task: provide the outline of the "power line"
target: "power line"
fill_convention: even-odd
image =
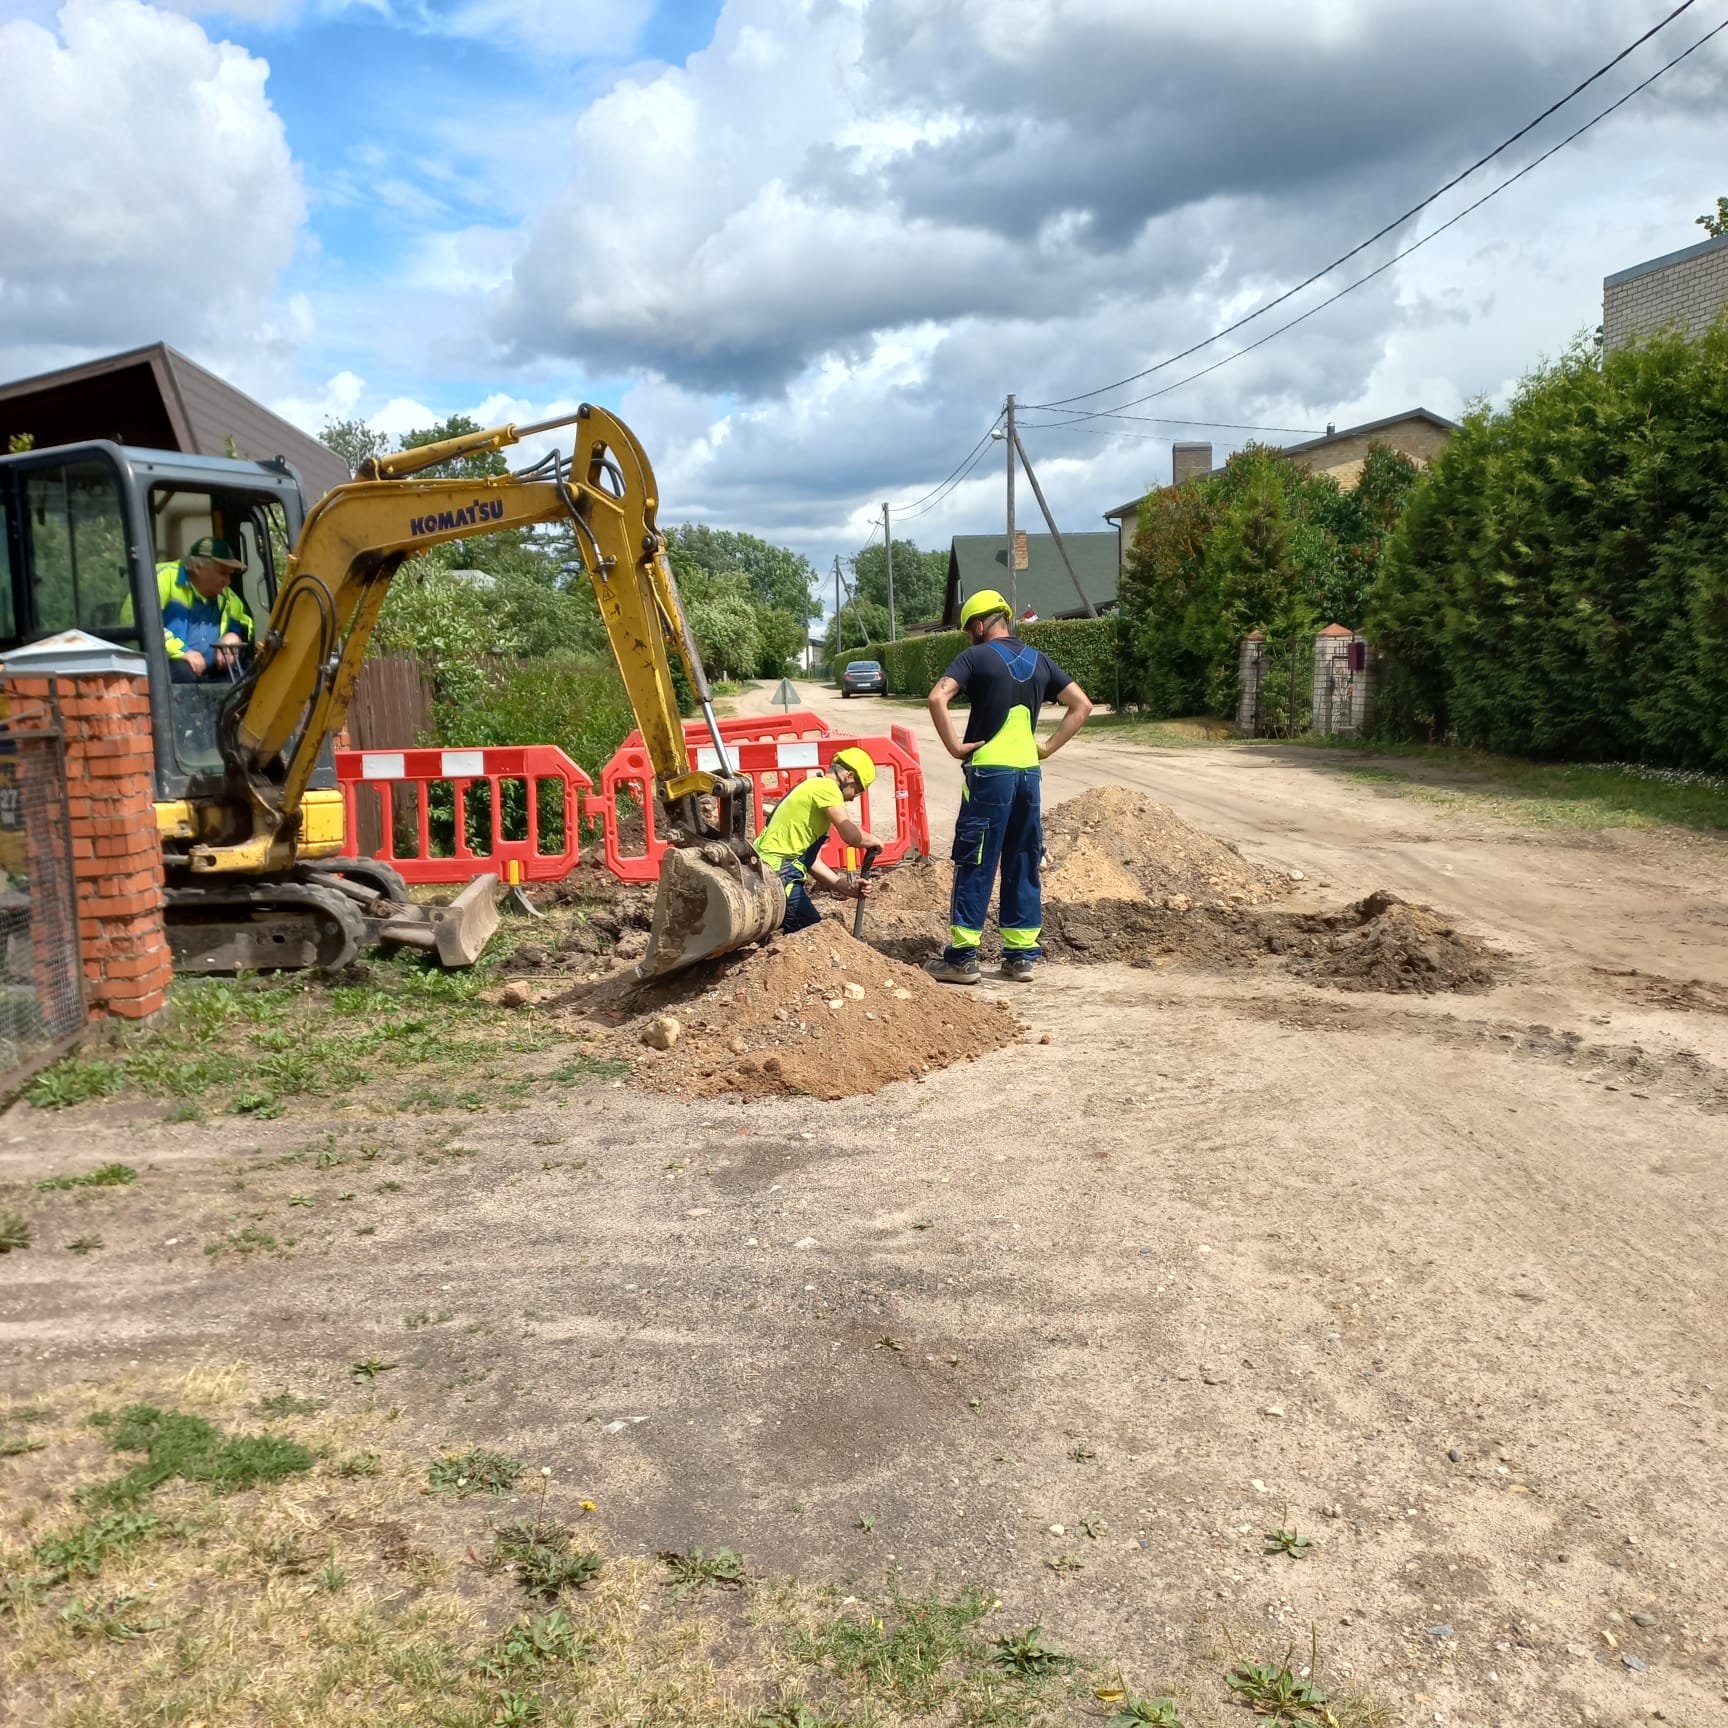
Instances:
[[[1728,18],[1723,21],[1615,101],[1508,178],[1431,231],[1324,300],[1238,350],[1177,381],[1121,405],[1125,408],[1139,405],[1175,391],[1262,346],[1347,296],[1436,238],[1484,204],[1504,192],[1559,151],[1576,140],[1728,28]]]
[[[1312,436],[1322,436],[1322,429],[1259,424],[1218,422],[1206,420],[1190,420],[1134,415],[1113,411],[1074,410],[1071,417],[1056,421],[1025,421],[1028,427],[1047,430],[1075,424],[1086,420],[1117,419],[1149,424],[1207,429],[1276,432]]]
[[[1446,183],[1354,247],[1275,298],[1218,331],[1147,368],[1095,389],[1033,406],[1049,409],[1068,406],[1151,376],[1235,332],[1294,297],[1395,230],[1500,155],[1632,54],[1695,4],[1697,0],[1682,0],[1673,10],[1613,58],[1497,146],[1461,171]]]
[[[893,506],[894,514],[904,520],[913,520],[935,508],[961,484],[982,459],[988,448],[989,432],[960,471],[956,471],[944,485],[945,489],[939,489],[941,496],[926,495],[931,499],[919,509],[905,509],[899,506]]]
[[[894,504],[890,507],[896,514],[909,513],[939,493],[960,475],[960,470],[967,466],[987,444],[993,431],[1003,418],[1000,409],[997,414],[978,441],[950,474],[922,497],[907,504]]]

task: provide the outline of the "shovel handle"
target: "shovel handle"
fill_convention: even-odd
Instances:
[[[869,878],[880,848],[871,848],[866,851],[859,873],[860,886]],[[865,908],[865,901],[861,896],[856,905],[852,930],[852,934],[855,939],[861,938],[862,926]]]

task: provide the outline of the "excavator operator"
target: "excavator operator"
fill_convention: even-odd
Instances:
[[[868,894],[868,884],[850,875],[833,871],[819,857],[830,832],[837,833],[845,845],[867,851],[883,844],[846,815],[845,807],[876,779],[875,761],[861,748],[853,745],[837,752],[828,771],[805,779],[782,799],[755,844],[766,870],[777,873],[785,888],[787,902],[782,930],[790,934],[820,922],[820,914],[809,897],[807,884],[810,879],[842,896],[856,899]]]
[[[183,560],[158,563],[156,574],[171,680],[177,684],[232,675],[239,664],[239,650],[253,641],[253,623],[245,604],[232,585],[235,575],[246,567],[221,537],[205,536],[195,541]]]

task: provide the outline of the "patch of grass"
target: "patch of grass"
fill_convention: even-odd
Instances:
[[[394,1370],[398,1365],[372,1356],[354,1362],[349,1369],[350,1378],[357,1382],[369,1382],[375,1380],[379,1374]]]
[[[1521,825],[1589,830],[1629,827],[1676,826],[1708,832],[1728,831],[1728,776],[1639,766],[1540,762],[1445,746],[1392,745],[1364,748],[1357,742],[1304,739],[1302,748],[1335,750],[1344,758],[1343,777],[1443,808],[1486,814]],[[1364,760],[1370,756],[1410,763],[1408,770]]]
[[[35,1185],[39,1192],[61,1191],[89,1187],[112,1187],[129,1186],[137,1181],[137,1171],[124,1163],[110,1163],[80,1175],[63,1175],[39,1180]]]
[[[275,1236],[251,1224],[205,1245],[204,1252],[211,1259],[221,1259],[224,1255],[244,1260],[257,1253],[283,1254],[285,1249]]]
[[[482,1493],[500,1497],[514,1489],[528,1467],[524,1462],[498,1452],[481,1448],[471,1448],[467,1452],[445,1456],[435,1461],[428,1469],[428,1482],[434,1491],[463,1498]]]
[[[1150,748],[1184,748],[1246,745],[1256,741],[1239,737],[1229,722],[1209,716],[1154,719],[1132,712],[1095,712],[1087,723],[1088,734],[1108,734],[1113,742],[1131,743]]]
[[[316,1397],[305,1397],[287,1392],[283,1392],[270,1395],[258,1401],[255,1407],[257,1414],[269,1419],[312,1416],[317,1414],[328,1406],[328,1399]]]
[[[594,1582],[600,1575],[603,1562],[597,1551],[575,1548],[572,1531],[548,1520],[519,1520],[500,1529],[495,1535],[492,1555],[493,1563],[510,1566],[528,1594],[551,1602],[565,1590],[577,1589]]]
[[[509,1627],[474,1663],[475,1670],[497,1681],[536,1675],[550,1666],[569,1666],[587,1659],[594,1648],[592,1639],[578,1632],[563,1609],[554,1609],[547,1613],[526,1618]]]
[[[676,1594],[686,1594],[711,1584],[741,1587],[749,1582],[750,1575],[742,1556],[730,1548],[721,1547],[707,1554],[698,1547],[687,1551],[662,1550],[658,1557],[671,1574],[667,1581]]]
[[[381,1467],[380,1455],[372,1452],[362,1452],[347,1456],[338,1461],[334,1467],[337,1475],[344,1478],[363,1478],[377,1475]]]
[[[34,1077],[23,1096],[33,1107],[44,1110],[65,1108],[111,1095],[125,1085],[126,1075],[120,1063],[101,1058],[89,1058],[73,1055],[53,1064]]]
[[[415,1330],[447,1324],[455,1318],[453,1311],[441,1310],[435,1315],[426,1311],[422,1311],[406,1316],[404,1322],[406,1329]]]
[[[61,1610],[61,1622],[74,1638],[101,1638],[113,1642],[129,1642],[161,1629],[164,1623],[161,1619],[149,1617],[141,1611],[142,1599],[131,1595],[121,1595],[106,1600],[73,1598]]]
[[[88,1234],[73,1239],[66,1244],[70,1252],[81,1257],[102,1249],[105,1245],[102,1236],[98,1234]]]
[[[204,1418],[142,1404],[127,1407],[116,1414],[100,1413],[91,1421],[104,1430],[114,1451],[145,1453],[145,1460],[114,1481],[81,1492],[83,1504],[92,1509],[136,1507],[148,1493],[174,1478],[207,1484],[220,1493],[235,1492],[311,1470],[316,1456],[300,1443],[275,1435],[226,1435]]]
[[[21,1437],[15,1438],[0,1433],[0,1459],[22,1456],[47,1449],[47,1442]]]
[[[152,1513],[141,1511],[111,1511],[88,1518],[63,1534],[38,1539],[30,1553],[42,1570],[38,1583],[53,1588],[75,1579],[96,1576],[108,1560],[122,1554],[165,1529],[164,1521]]]
[[[32,1226],[23,1216],[15,1212],[0,1210],[0,1254],[23,1250],[30,1246],[33,1238]]]
[[[962,1670],[987,1665],[987,1658],[972,1634],[993,1603],[981,1590],[967,1589],[951,1600],[934,1591],[909,1597],[896,1590],[878,1612],[855,1614],[842,1610],[812,1632],[795,1634],[790,1645],[792,1655],[909,1714],[935,1710],[959,1684]]]

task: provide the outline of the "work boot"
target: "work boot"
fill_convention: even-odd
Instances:
[[[1004,956],[999,973],[1004,979],[1021,983],[1030,983],[1034,976],[1035,961],[1031,956],[1016,954],[1009,954]]]
[[[981,977],[976,954],[968,954],[964,959],[954,960],[945,955],[927,962],[924,967],[925,972],[939,982],[962,985],[976,985]]]

